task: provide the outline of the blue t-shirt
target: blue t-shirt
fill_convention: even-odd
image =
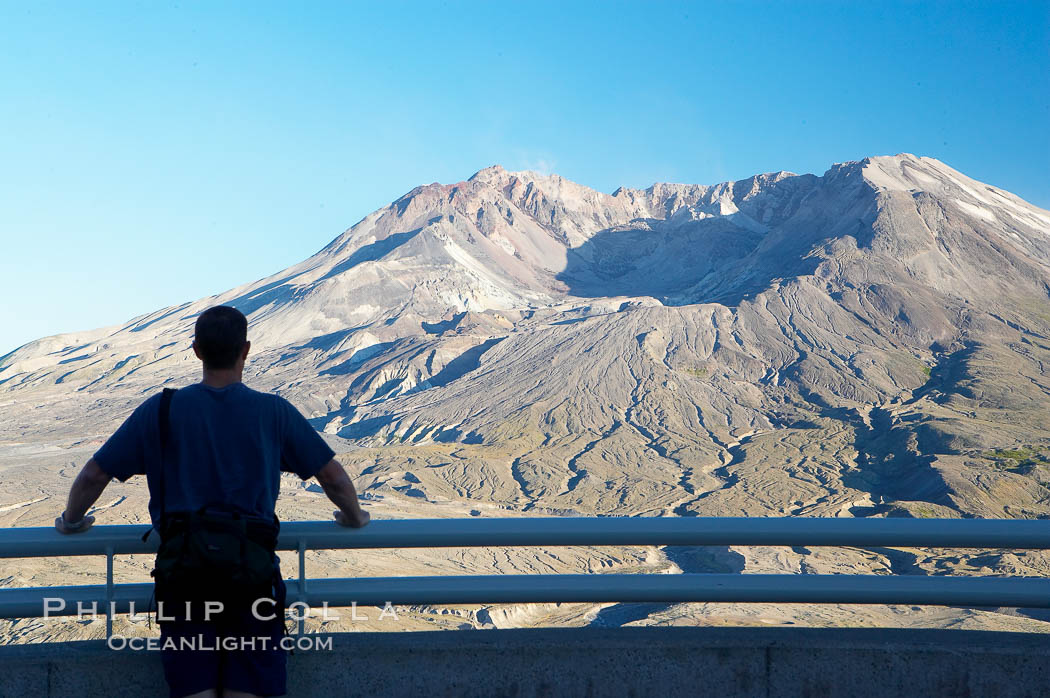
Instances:
[[[280,471],[292,472],[305,480],[313,476],[335,456],[333,451],[292,404],[279,396],[255,391],[239,382],[217,389],[200,383],[179,389],[172,397],[170,412],[170,434],[164,454],[164,511],[195,511],[206,505],[220,503],[266,519],[273,515],[280,484]],[[144,401],[93,456],[101,470],[123,482],[134,474],[146,474],[150,496],[149,512],[155,525],[160,523],[160,441],[159,418],[160,393]]]

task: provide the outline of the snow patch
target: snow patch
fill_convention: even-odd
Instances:
[[[956,198],[954,201],[955,205],[964,211],[970,214],[992,222],[997,221],[996,216],[991,212],[979,206],[965,202]]]
[[[895,158],[889,157],[870,158],[868,163],[862,169],[863,176],[868,182],[881,189],[895,191],[909,191],[915,188],[904,176],[899,167]]]
[[[508,239],[501,235],[494,235],[490,237],[496,244],[510,255],[513,256],[517,253],[517,249],[515,247]]]

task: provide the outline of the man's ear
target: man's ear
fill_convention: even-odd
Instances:
[[[241,356],[242,361],[246,359],[250,350],[251,345],[250,341],[246,341],[243,348]]]
[[[191,345],[195,355],[197,358],[203,360],[200,353],[195,341]]]

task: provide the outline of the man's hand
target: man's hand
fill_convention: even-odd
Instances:
[[[89,529],[95,520],[93,516],[86,515],[86,513],[99,497],[112,478],[91,458],[85,465],[78,474],[71,487],[65,511],[56,519],[55,529],[64,534],[80,533]]]
[[[81,533],[91,528],[96,518],[89,515],[84,516],[79,522],[68,522],[65,518],[65,511],[63,514],[56,518],[55,527],[60,533],[69,534]]]
[[[341,464],[333,458],[317,473],[316,477],[326,495],[340,509],[334,513],[336,522],[344,526],[358,528],[365,526],[370,520],[370,515],[362,509],[358,500],[356,490]]]
[[[350,518],[340,510],[333,511],[336,522],[342,526],[354,528],[360,528],[366,526],[370,521],[370,513],[360,508],[357,517]]]

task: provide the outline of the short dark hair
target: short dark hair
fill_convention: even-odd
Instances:
[[[243,313],[231,306],[214,306],[201,313],[196,321],[194,342],[206,369],[228,369],[233,367],[247,340],[247,320]]]

